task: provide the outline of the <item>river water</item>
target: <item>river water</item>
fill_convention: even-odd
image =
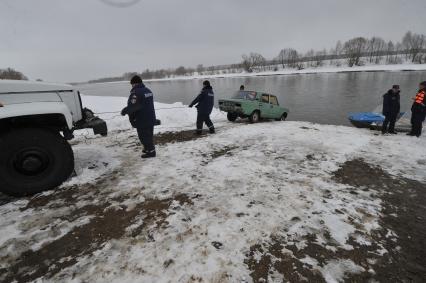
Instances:
[[[351,112],[371,111],[382,103],[382,95],[394,84],[399,84],[401,88],[401,102],[403,110],[408,110],[412,102],[411,98],[415,96],[419,82],[426,80],[426,71],[400,71],[396,72],[359,72],[337,73],[307,74],[256,77],[236,78],[219,78],[210,80],[215,92],[216,105],[218,99],[231,97],[237,91],[241,85],[245,85],[246,90],[254,90],[267,92],[278,96],[280,105],[290,109],[288,120],[306,121],[324,124],[349,125],[347,114]],[[199,92],[202,86],[202,80],[194,79],[192,80],[179,80],[147,82],[146,84],[153,92],[156,101],[166,103],[182,102],[188,105]],[[87,84],[78,86],[82,93],[87,95],[104,96],[117,96],[128,97],[130,88],[129,83],[117,83]]]

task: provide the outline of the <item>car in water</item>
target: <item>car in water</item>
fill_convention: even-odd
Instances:
[[[284,121],[287,117],[290,110],[279,105],[277,96],[266,93],[254,91],[247,91],[243,90],[237,92],[232,98],[219,100],[219,107],[221,111],[227,112],[227,117],[229,121],[234,122],[238,117],[243,118],[248,118],[251,123],[255,123],[262,119],[273,119],[279,121]]]

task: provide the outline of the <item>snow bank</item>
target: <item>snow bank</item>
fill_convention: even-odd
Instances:
[[[160,81],[181,80],[202,79],[225,78],[250,77],[262,76],[285,75],[304,74],[327,73],[354,72],[362,72],[385,71],[426,71],[426,64],[412,64],[406,63],[408,64],[380,65],[369,65],[363,66],[345,67],[327,66],[315,68],[308,68],[300,70],[294,69],[283,69],[275,71],[266,71],[247,73],[249,72],[233,73],[223,74],[209,75],[205,75],[179,76],[170,78],[146,80],[147,82],[152,81]],[[122,81],[115,82],[109,82],[113,84],[116,83],[122,83]]]

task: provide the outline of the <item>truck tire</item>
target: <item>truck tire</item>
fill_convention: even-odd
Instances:
[[[254,111],[249,117],[250,124],[251,123],[255,123],[259,122],[260,118],[260,115],[259,111]]]
[[[228,121],[233,122],[235,122],[238,117],[238,115],[234,113],[227,113],[227,117]]]
[[[72,149],[66,140],[58,133],[46,129],[38,128],[22,128],[13,130],[1,136],[0,137],[0,191],[7,194],[15,196],[22,196],[34,194],[42,191],[52,189],[62,184],[72,173],[74,169],[74,157]]]

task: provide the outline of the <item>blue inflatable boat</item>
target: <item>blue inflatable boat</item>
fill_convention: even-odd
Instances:
[[[374,128],[382,125],[385,119],[384,115],[374,112],[360,112],[356,113],[353,113],[349,114],[348,118],[352,125],[353,125],[358,128]],[[403,112],[399,115],[398,119],[405,113]]]

